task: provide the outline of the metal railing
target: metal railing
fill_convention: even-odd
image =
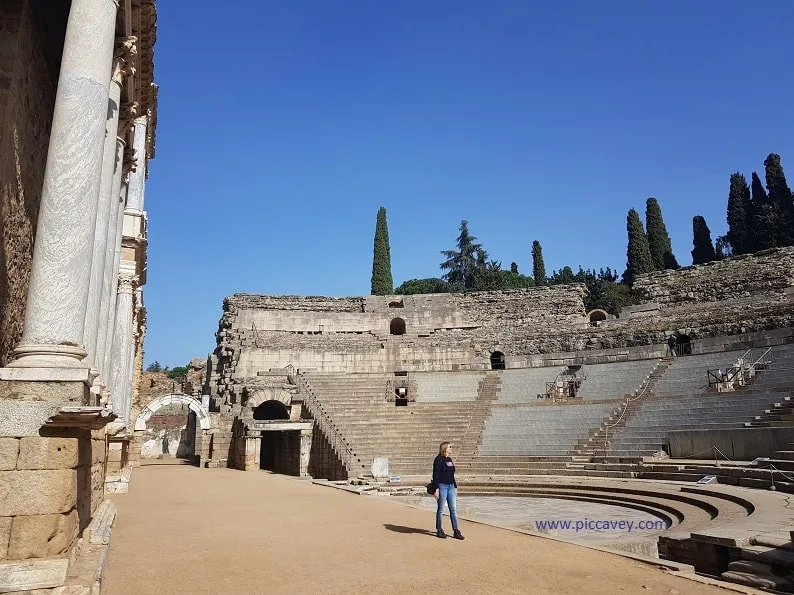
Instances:
[[[722,368],[714,370],[707,370],[708,388],[721,388],[724,390],[735,390],[736,386],[744,386],[756,375],[758,371],[766,369],[773,363],[771,348],[767,348],[761,355],[753,360],[752,354],[752,350],[748,349],[734,364],[727,368]]]
[[[308,409],[320,429],[348,472],[352,471],[352,465],[356,455],[339,430],[333,422],[316,396],[311,386],[305,376],[296,370],[292,365],[287,365],[288,379],[300,388]]]

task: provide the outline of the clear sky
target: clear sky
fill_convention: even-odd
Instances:
[[[493,258],[531,275],[531,242],[541,241],[547,272],[566,266],[626,268],[626,212],[633,207],[643,216],[647,197],[658,197],[679,263],[691,264],[692,216],[704,215],[714,238],[726,232],[725,210],[731,172],[760,173],[767,153],[778,152],[794,182],[794,120],[791,116],[794,0],[541,1],[537,0],[234,0],[160,1],[154,73],[160,88],[156,149],[146,193],[149,228],[146,359],[174,367],[213,350],[224,296],[238,292],[343,296],[369,293],[376,214],[380,205],[387,208],[394,282],[440,275],[441,250],[454,248],[462,218]]]

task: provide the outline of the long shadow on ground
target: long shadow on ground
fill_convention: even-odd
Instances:
[[[390,531],[398,533],[409,534],[423,534],[435,537],[435,532],[424,529],[417,528],[390,524],[386,523],[388,524],[384,524],[384,528]]]

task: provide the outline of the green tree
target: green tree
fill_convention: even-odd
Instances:
[[[716,260],[722,260],[729,257],[733,256],[732,247],[729,240],[727,234],[722,236],[718,236],[715,245],[715,256]]]
[[[174,380],[185,377],[188,371],[188,366],[178,366],[171,369],[166,372],[167,377]]]
[[[513,262],[511,262],[510,272],[514,274],[518,274],[518,268],[517,263]]]
[[[779,155],[772,153],[764,160],[766,183],[769,203],[773,210],[776,221],[774,227],[775,245],[782,246],[794,243],[794,231],[791,226],[794,221],[794,204],[792,194],[785,177]]]
[[[694,265],[710,262],[716,260],[716,255],[710,231],[703,216],[698,215],[693,218],[693,249],[691,253]]]
[[[393,279],[391,270],[390,255],[390,247],[385,207],[380,207],[377,214],[376,228],[374,239],[374,246],[373,261],[371,283],[371,295],[389,295],[393,293]]]
[[[541,245],[539,241],[535,240],[532,245],[533,271],[533,276],[535,284],[541,286],[547,284],[546,274]]]
[[[155,360],[155,361],[150,364],[146,369],[147,373],[148,372],[158,373],[161,372],[163,368],[159,362]]]
[[[423,279],[413,279],[403,282],[399,287],[395,288],[394,293],[400,295],[426,294],[437,293],[446,293],[450,292],[450,287],[444,280],[437,278],[427,278]]]
[[[653,271],[654,267],[647,238],[641,221],[639,215],[636,210],[630,209],[627,216],[627,232],[628,236],[627,255],[627,263],[626,270],[624,274],[624,282],[631,287],[638,275]]]
[[[468,220],[462,220],[459,229],[460,233],[456,241],[458,250],[445,250],[440,253],[447,259],[439,265],[442,270],[448,271],[443,277],[450,285],[461,285],[467,289],[473,289],[475,281],[475,269],[484,267],[487,255],[481,244],[475,243],[476,238],[468,233]]]
[[[754,251],[754,242],[752,225],[753,221],[752,204],[749,186],[743,174],[736,172],[730,176],[730,186],[727,207],[727,220],[728,226],[727,239],[734,254],[746,254]]]
[[[647,239],[654,268],[658,270],[679,268],[678,264],[672,251],[671,241],[663,219],[660,207],[656,198],[648,198],[646,202],[646,221]]]
[[[776,234],[771,231],[777,229],[778,221],[778,216],[770,201],[765,189],[756,172],[752,172],[751,181],[752,225],[754,241],[753,244],[753,249],[757,251],[777,246],[776,239]]]

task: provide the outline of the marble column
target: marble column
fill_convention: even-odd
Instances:
[[[102,171],[91,272],[88,303],[85,321],[86,348],[90,360],[99,373],[103,372],[104,353],[98,351],[98,338],[101,316],[102,295],[108,252],[113,253],[113,247],[108,245],[109,230],[111,218],[115,216],[114,203],[118,203],[118,197],[113,195],[115,173],[122,170],[123,145],[118,138],[119,112],[122,83],[122,60],[116,60],[113,77],[111,81]]]
[[[300,430],[299,472],[299,476],[304,477],[308,476],[308,469],[309,465],[312,439],[312,430]]]
[[[135,119],[134,124],[134,131],[133,148],[137,161],[136,169],[130,175],[128,196],[126,210],[133,214],[139,215],[143,212],[144,204],[144,195],[147,165],[146,153],[147,149],[147,140],[148,120],[147,116],[142,116]]]
[[[129,366],[133,337],[133,293],[136,280],[134,275],[123,274],[119,277],[114,329],[109,368],[109,385],[113,411],[122,418],[124,414],[125,398],[124,392],[127,381],[127,370]]]
[[[112,228],[114,236],[112,267],[110,271],[108,302],[108,308],[106,334],[104,346],[105,359],[104,368],[106,376],[110,377],[110,372],[114,340],[116,311],[118,302],[117,297],[120,263],[122,237],[124,213],[124,205],[126,201],[127,189],[126,184],[120,194],[115,223]]]
[[[138,332],[135,328],[136,324],[133,317],[133,331],[129,348],[129,354],[124,382],[124,386],[122,390],[123,402],[123,407],[120,415],[123,419],[129,428],[132,399],[132,395],[134,375],[134,365],[137,346]]]
[[[88,367],[85,362],[85,317],[87,308],[100,183],[115,32],[117,6],[114,0],[72,0],[63,49],[40,206],[22,340],[16,349],[10,367]]]

